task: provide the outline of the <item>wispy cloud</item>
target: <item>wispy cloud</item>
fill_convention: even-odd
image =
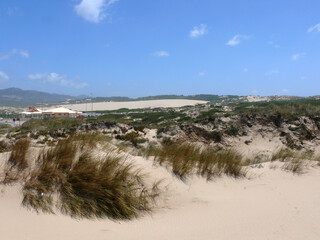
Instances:
[[[8,75],[5,73],[1,71],[0,72],[0,83],[4,83],[8,81],[9,79]]]
[[[166,51],[157,51],[153,53],[154,56],[161,57],[166,57],[170,56],[170,53]]]
[[[246,40],[249,39],[249,36],[245,35],[242,35],[238,34],[236,35],[226,43],[226,45],[231,46],[235,46],[240,44],[242,40]]]
[[[316,24],[316,25],[309,28],[307,32],[310,33],[314,31],[320,32],[320,23],[318,24]]]
[[[10,16],[14,14],[19,11],[19,8],[15,7],[9,7],[7,11],[7,14]]]
[[[108,15],[106,12],[109,7],[113,4],[119,1],[120,0],[82,0],[79,4],[75,6],[75,10],[78,15],[86,20],[90,22],[98,23],[102,20]]]
[[[266,75],[274,75],[279,74],[279,70],[277,70],[273,69],[275,70],[270,70],[266,72]]]
[[[189,36],[189,37],[193,38],[197,38],[202,36],[208,33],[208,30],[207,25],[203,24],[198,25],[200,26],[194,26],[192,30],[190,31]]]
[[[57,73],[38,73],[36,74],[31,74],[27,77],[31,80],[35,80],[45,84],[50,84],[57,85],[65,87],[77,88],[77,89],[85,87],[89,85],[85,82],[76,82],[70,79],[65,75],[61,75]]]
[[[292,55],[292,58],[290,58],[294,61],[296,61],[306,56],[306,53],[299,53]]]
[[[202,71],[198,73],[199,78],[200,77],[204,77],[206,75],[206,71]]]
[[[243,71],[246,73],[249,71],[248,68],[244,68]]]
[[[29,58],[29,52],[25,50],[20,50],[14,49],[10,52],[2,55],[0,55],[0,61],[6,60],[9,59],[18,54],[19,55],[25,58]]]
[[[19,52],[21,56],[25,58],[29,58],[29,52],[25,50],[22,50]]]
[[[281,47],[273,41],[268,41],[267,44],[276,48],[277,48]]]

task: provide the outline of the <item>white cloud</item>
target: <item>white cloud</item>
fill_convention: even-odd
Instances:
[[[66,87],[79,88],[83,88],[89,85],[85,82],[76,82],[72,80],[68,79],[69,78],[65,75],[61,75],[57,73],[38,73],[36,74],[31,74],[27,77],[31,80],[34,80],[39,81],[43,83],[47,84],[47,83],[61,86]]]
[[[197,38],[204,35],[208,33],[208,30],[207,25],[203,24],[201,24],[198,26],[193,27],[193,28],[190,32],[189,36],[192,38]]]
[[[166,57],[170,56],[170,53],[166,51],[157,51],[152,54],[155,56],[162,57]]]
[[[6,54],[0,55],[0,61],[9,59],[14,56],[18,54],[23,57],[25,58],[29,58],[29,52],[25,50],[21,50],[13,49],[12,51]]]
[[[306,54],[304,53],[296,53],[298,54],[294,54],[292,57],[292,60],[295,61],[300,59],[304,57],[305,57]]]
[[[79,4],[75,6],[75,9],[76,13],[87,21],[97,23],[104,19],[107,15],[106,11],[110,6],[120,0],[82,0]]]
[[[15,49],[13,50],[9,53],[1,55],[0,56],[0,61],[9,59],[14,56],[17,52],[17,50]]]
[[[1,71],[0,72],[0,83],[3,83],[8,81],[9,79],[8,75],[5,73]]]
[[[246,35],[242,35],[238,34],[236,35],[226,43],[226,45],[233,46],[239,45],[240,44],[242,40],[246,40],[250,37]]]
[[[248,68],[244,68],[243,70],[246,74],[248,72]]]
[[[320,32],[320,23],[318,24],[317,24],[314,26],[309,28],[308,31],[310,33],[314,31]]]
[[[306,77],[305,76],[301,76],[300,79],[302,80],[306,80]]]
[[[29,58],[29,52],[25,50],[22,50],[19,52],[21,56],[25,58]]]
[[[197,76],[202,77],[206,75],[206,71],[202,71],[197,74],[199,75]]]

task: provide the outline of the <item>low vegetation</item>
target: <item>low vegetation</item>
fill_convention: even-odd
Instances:
[[[208,180],[218,177],[224,174],[236,178],[246,176],[246,171],[242,165],[242,156],[233,150],[217,150],[210,148],[202,148],[191,144],[181,143],[176,143],[168,141],[158,148],[153,148],[148,151],[147,156],[154,156],[154,160],[161,165],[165,164],[171,168],[173,173],[182,180],[186,180],[190,175],[195,174],[205,177]]]
[[[281,169],[292,172],[296,174],[300,174],[304,172],[304,171],[308,165],[308,162],[312,161],[314,162],[318,162],[318,165],[320,165],[319,162],[320,157],[313,154],[313,153],[309,152],[295,151],[288,149],[281,149],[272,155],[270,160],[273,162],[274,161],[279,161],[284,163]]]
[[[53,206],[57,206],[63,213],[79,218],[102,218],[106,217],[114,219],[129,219],[138,216],[139,212],[145,212],[150,211],[152,202],[159,194],[158,184],[156,183],[150,187],[146,185],[143,174],[131,164],[126,163],[123,158],[112,153],[98,160],[89,150],[92,142],[90,139],[89,145],[80,152],[76,137],[61,141],[54,147],[41,153],[37,160],[36,167],[31,173],[29,177],[26,181],[23,188],[24,192],[23,205],[39,211],[50,212],[54,212]],[[85,138],[83,135],[81,141]]]
[[[13,147],[10,155],[5,167],[4,174],[4,178],[2,181],[3,184],[10,184],[19,180],[24,173],[24,169],[25,170],[29,167],[29,163],[27,158],[27,154],[30,146],[30,142],[29,139],[21,139],[23,140],[18,140]]]

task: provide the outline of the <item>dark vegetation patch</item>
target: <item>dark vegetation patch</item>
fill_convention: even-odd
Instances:
[[[146,110],[142,111],[138,111],[118,112],[109,112],[104,115],[99,117],[98,119],[121,122],[132,125],[137,127],[142,126],[154,127],[158,127],[162,125],[174,124],[191,120],[185,113],[181,113],[177,111],[164,109],[158,109]]]
[[[222,141],[222,133],[223,132],[214,130],[215,131],[209,131],[203,128],[195,126],[196,125],[180,125],[180,129],[184,131],[188,138],[192,139],[196,139],[196,140],[200,138],[204,139],[206,141],[212,141],[217,143]]]

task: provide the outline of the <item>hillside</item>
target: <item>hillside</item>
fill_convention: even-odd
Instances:
[[[64,101],[67,99],[74,99],[77,97],[67,95],[55,94],[44,92],[32,90],[24,90],[17,88],[8,88],[6,89],[1,89],[0,92],[0,105],[5,106],[24,106],[33,105],[37,103],[59,103]]]

